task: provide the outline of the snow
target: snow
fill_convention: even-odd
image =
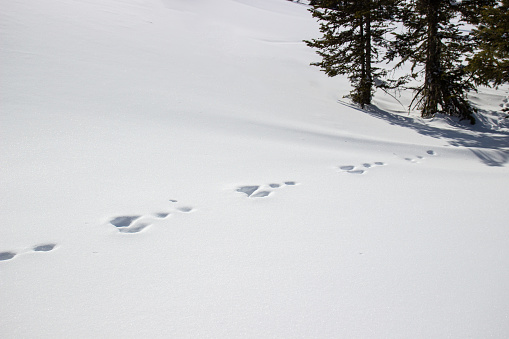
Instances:
[[[509,236],[507,203],[509,196],[509,123],[498,110],[507,104],[509,87],[482,89],[471,98],[482,111],[479,124],[471,128],[442,116],[426,122],[414,112],[408,113],[394,98],[377,92],[374,106],[364,112],[348,103],[349,84],[346,78],[328,78],[310,63],[318,57],[301,41],[318,36],[317,24],[303,5],[283,0],[16,0],[2,0],[0,54],[1,151],[0,302],[0,337],[5,338],[131,338],[227,338],[444,338],[509,337]],[[404,92],[400,100],[408,103],[411,95]]]

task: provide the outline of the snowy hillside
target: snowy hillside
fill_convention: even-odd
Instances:
[[[279,0],[0,0],[1,216],[0,243],[0,338],[509,338],[509,123],[496,111],[508,104],[509,88],[483,89],[471,98],[481,109],[480,123],[471,129],[443,118],[423,121],[389,96],[376,93],[375,106],[364,112],[350,105],[344,97],[350,90],[347,78],[328,78],[310,63],[318,57],[301,40],[315,38],[320,32],[305,5]],[[411,93],[403,93],[399,101],[408,102]]]

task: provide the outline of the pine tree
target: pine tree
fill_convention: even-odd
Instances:
[[[478,21],[478,25],[473,31],[473,35],[478,47],[474,56],[469,59],[468,69],[472,73],[477,84],[497,86],[509,82],[509,0],[503,0],[495,6],[486,6],[481,9]]]
[[[400,16],[404,29],[402,33],[395,34],[396,39],[392,44],[388,59],[401,58],[398,67],[408,61],[412,64],[410,78],[423,77],[423,84],[416,89],[416,94],[411,105],[420,109],[422,117],[429,118],[440,112],[448,115],[470,120],[473,125],[475,121],[473,114],[475,110],[467,100],[468,91],[476,89],[465,67],[465,56],[473,51],[473,43],[469,36],[460,30],[461,25],[467,22],[471,23],[478,19],[478,10],[481,5],[491,2],[490,0],[408,0],[402,6]]]
[[[374,90],[374,79],[385,74],[385,71],[373,66],[381,57],[380,49],[384,44],[384,36],[389,30],[386,24],[396,0],[315,0],[310,10],[312,14],[320,23],[320,30],[323,34],[322,38],[305,41],[309,47],[317,48],[317,54],[321,56],[322,60],[311,64],[320,67],[328,76],[347,75],[354,89],[351,92],[352,101],[359,104],[362,108],[371,103]]]

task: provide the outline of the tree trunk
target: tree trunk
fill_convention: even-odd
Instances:
[[[422,117],[427,118],[432,117],[438,110],[438,104],[441,100],[441,83],[442,71],[440,62],[441,56],[441,42],[438,33],[438,17],[441,0],[424,0],[426,10],[427,30],[427,45],[426,52],[425,75],[425,82],[423,88],[423,100]]]
[[[366,6],[366,12],[361,16],[360,21],[361,67],[361,75],[357,92],[358,98],[358,102],[361,106],[363,108],[371,103],[372,78],[371,71],[371,23],[370,2],[373,0],[365,0],[364,3]]]
[[[371,0],[366,1],[367,6],[366,13],[367,13],[366,17],[365,50],[365,67],[366,71],[365,78],[365,83],[363,96],[366,104],[371,104],[372,79],[372,73],[371,66],[372,56],[371,49],[372,51],[371,42]]]
[[[365,86],[364,81],[366,77],[366,64],[365,43],[364,22],[364,18],[365,17],[361,16],[360,21],[360,43],[361,63],[360,61],[361,67],[361,75],[357,91],[358,101],[363,109],[365,105],[364,94],[364,88]]]

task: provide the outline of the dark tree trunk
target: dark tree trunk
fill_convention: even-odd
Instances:
[[[371,63],[372,59],[371,50],[371,21],[370,4],[371,0],[364,1],[364,3],[367,6],[366,15],[360,18],[360,31],[362,56],[361,57],[361,74],[358,91],[358,102],[363,109],[367,105],[371,104],[372,78]]]
[[[372,40],[371,31],[371,10],[370,6],[371,0],[365,2],[368,6],[366,18],[365,49],[366,60],[365,70],[366,68],[365,81],[365,85],[363,88],[363,96],[366,104],[371,104],[372,76],[371,64],[372,60],[372,55],[371,38]]]
[[[424,3],[426,7],[427,33],[427,38],[425,70],[425,82],[423,88],[423,100],[422,117],[428,118],[434,115],[438,110],[438,103],[441,102],[441,85],[442,71],[440,62],[441,56],[441,42],[438,34],[439,16],[439,9],[441,0],[425,0]]]
[[[363,17],[361,17],[360,20],[360,43],[362,51],[360,64],[361,66],[361,75],[359,85],[358,94],[357,92],[358,98],[358,100],[355,100],[360,104],[363,109],[365,105],[366,104],[363,92],[365,91],[363,90],[365,86],[364,81],[366,77],[366,55],[364,52],[365,47],[365,43],[364,22]]]

